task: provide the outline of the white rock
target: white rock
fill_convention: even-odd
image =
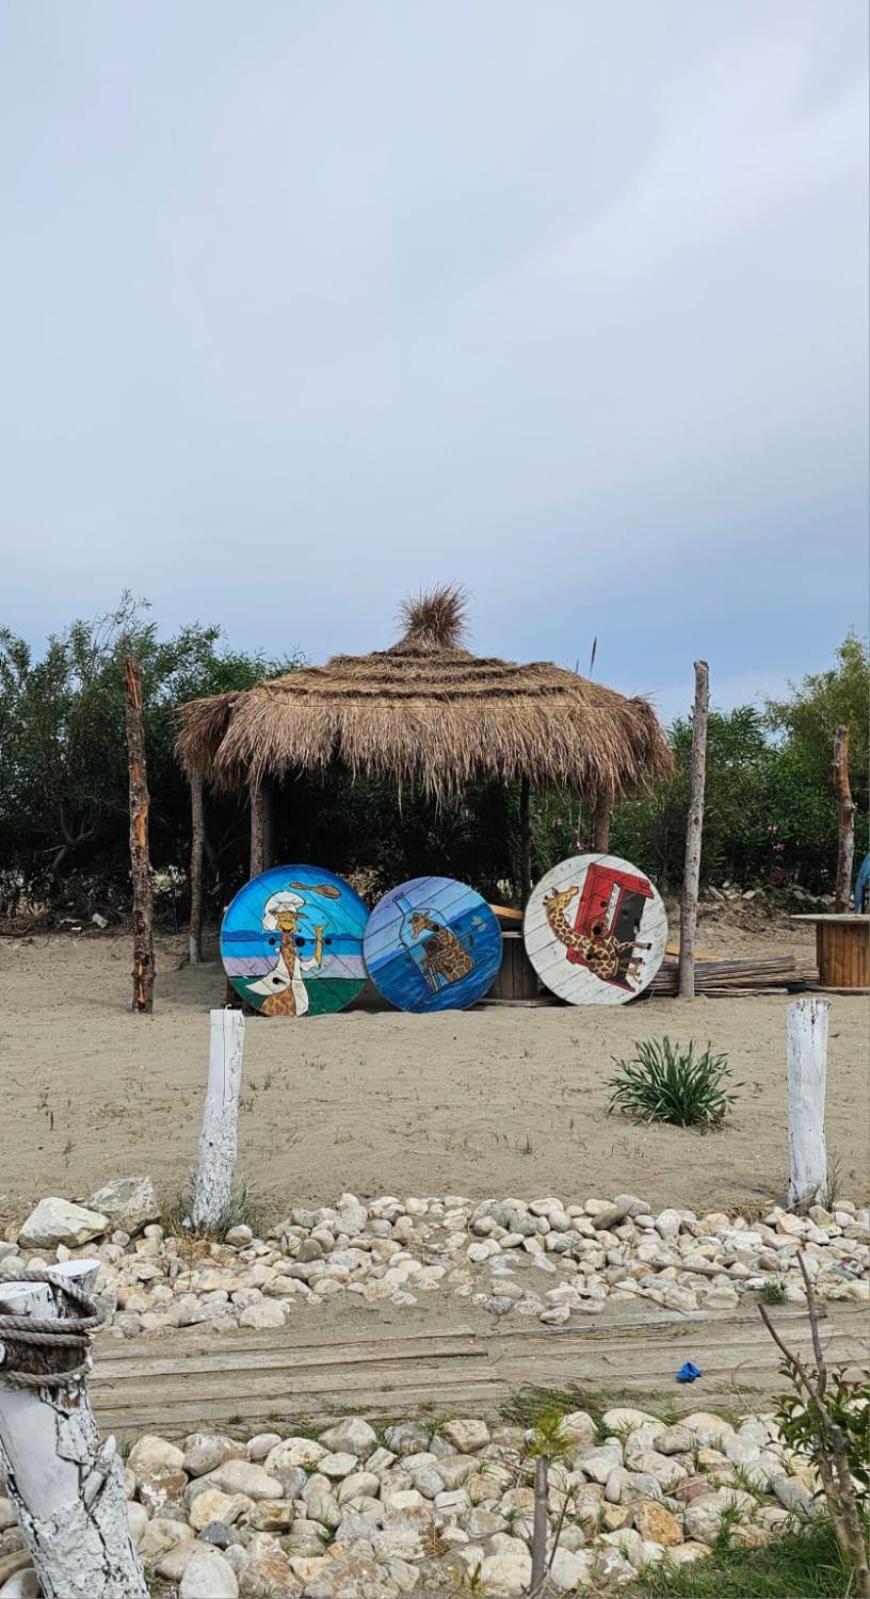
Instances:
[[[327,1430],[321,1436],[321,1442],[329,1451],[346,1452],[355,1456],[364,1462],[377,1446],[377,1433],[363,1418],[349,1417]]]
[[[235,1571],[219,1550],[201,1545],[196,1545],[185,1567],[179,1589],[179,1599],[238,1599],[239,1587]]]
[[[701,1446],[721,1447],[725,1439],[731,1436],[735,1430],[732,1424],[717,1414],[698,1412],[681,1419],[679,1425],[693,1435]]]
[[[258,1434],[251,1438],[248,1444],[248,1457],[253,1461],[259,1462],[265,1459],[272,1449],[282,1442],[280,1435],[275,1433]]]
[[[272,1298],[250,1305],[243,1310],[239,1318],[239,1325],[257,1330],[275,1329],[284,1326],[286,1321],[286,1309],[282,1301]]]
[[[489,1542],[493,1552],[484,1557],[480,1570],[480,1580],[483,1591],[507,1595],[523,1595],[529,1583],[531,1575],[531,1558],[528,1548],[522,1540],[503,1533],[496,1533]]]
[[[271,1449],[265,1460],[265,1470],[276,1475],[298,1466],[310,1471],[316,1470],[319,1463],[329,1452],[321,1443],[308,1438],[291,1436]]]
[[[152,1180],[149,1176],[119,1178],[96,1191],[88,1200],[88,1207],[95,1212],[104,1214],[116,1229],[121,1229],[132,1236],[160,1217],[160,1208]]]
[[[195,1433],[185,1439],[182,1466],[189,1476],[199,1477],[213,1471],[229,1459],[243,1459],[248,1456],[244,1446],[225,1436],[217,1434]]]
[[[109,1220],[105,1215],[56,1197],[43,1198],[24,1223],[18,1235],[18,1246],[29,1249],[54,1248],[59,1244],[78,1247],[105,1233],[109,1228]]]
[[[4,1599],[39,1599],[42,1591],[35,1570],[31,1567],[26,1567],[12,1575],[0,1591]]]
[[[440,1429],[441,1436],[460,1454],[472,1454],[490,1442],[490,1432],[486,1423],[479,1419],[462,1418],[452,1420],[443,1424]]]
[[[344,1452],[336,1452],[325,1455],[318,1464],[318,1470],[326,1476],[332,1479],[340,1479],[345,1478],[355,1471],[358,1464],[357,1456]]]
[[[554,1587],[561,1592],[573,1593],[577,1588],[589,1585],[592,1579],[592,1556],[581,1551],[571,1551],[560,1546],[556,1549],[550,1570],[550,1579]]]
[[[127,1506],[128,1521],[134,1545],[138,1546],[149,1523],[148,1511],[144,1505],[136,1502],[128,1501]]]
[[[155,1435],[146,1434],[136,1442],[130,1452],[127,1463],[130,1470],[138,1476],[152,1476],[162,1472],[177,1472],[183,1469],[184,1454],[182,1450],[175,1445]]]

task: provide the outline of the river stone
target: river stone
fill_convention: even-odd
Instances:
[[[641,1500],[634,1508],[634,1525],[642,1539],[669,1548],[681,1544],[683,1540],[683,1533],[677,1518],[663,1506],[651,1500]]]
[[[188,1516],[190,1524],[196,1531],[200,1531],[211,1522],[220,1521],[229,1526],[241,1519],[254,1513],[255,1502],[247,1495],[226,1493],[219,1489],[212,1487],[197,1495],[189,1507]]]
[[[144,1560],[157,1560],[180,1543],[193,1542],[194,1533],[191,1527],[183,1522],[171,1518],[154,1517],[147,1525],[138,1543],[140,1557]]]
[[[40,1599],[42,1592],[38,1578],[33,1567],[28,1566],[18,1571],[3,1585],[2,1594],[8,1599]]]
[[[349,1417],[327,1430],[321,1435],[321,1443],[328,1450],[334,1452],[345,1452],[353,1455],[364,1462],[377,1446],[377,1433],[363,1418]]]
[[[398,1599],[400,1588],[369,1555],[362,1551],[349,1550],[340,1556],[307,1562],[304,1591],[307,1599]]]
[[[722,1446],[726,1438],[731,1436],[735,1430],[731,1423],[720,1416],[712,1413],[698,1412],[681,1419],[680,1426],[692,1434],[699,1445],[711,1447]]]
[[[598,1436],[598,1430],[596,1424],[592,1418],[586,1411],[578,1410],[564,1415],[561,1420],[561,1431],[564,1438],[569,1445],[575,1445],[595,1442]]]
[[[553,1556],[550,1566],[550,1582],[559,1592],[574,1593],[578,1588],[590,1585],[592,1578],[592,1559],[589,1554],[578,1551],[571,1551],[559,1544]]]
[[[261,1466],[242,1459],[229,1459],[208,1475],[208,1480],[216,1487],[229,1494],[243,1494],[254,1500],[283,1498],[284,1494],[282,1482]]]
[[[121,1177],[96,1191],[88,1201],[89,1209],[105,1215],[116,1229],[122,1230],[132,1237],[150,1223],[157,1221],[160,1215],[160,1208],[151,1177]]]
[[[275,1433],[261,1433],[251,1438],[248,1444],[248,1457],[253,1461],[258,1463],[264,1460],[270,1452],[282,1441],[280,1435]]]
[[[18,1246],[28,1249],[54,1248],[60,1244],[72,1248],[79,1247],[109,1231],[109,1218],[100,1212],[77,1205],[58,1197],[46,1197],[41,1200],[24,1223],[18,1235]]]
[[[133,1541],[137,1548],[149,1524],[148,1510],[143,1504],[129,1501],[126,1503],[128,1522]]]
[[[257,1531],[279,1533],[289,1532],[292,1528],[296,1513],[294,1504],[290,1499],[266,1499],[258,1501],[250,1518],[250,1523]]]
[[[277,1299],[268,1299],[250,1305],[243,1310],[239,1318],[239,1326],[259,1330],[263,1330],[283,1327],[286,1321],[286,1311],[284,1305]]]
[[[239,1585],[233,1569],[221,1552],[214,1548],[198,1545],[194,1549],[184,1571],[179,1588],[179,1599],[239,1599]]]
[[[212,1472],[229,1459],[247,1459],[247,1452],[244,1446],[229,1438],[221,1435],[204,1433],[195,1433],[184,1439],[184,1455],[182,1466],[189,1476],[198,1477]]]
[[[461,1418],[445,1422],[440,1429],[441,1435],[459,1454],[470,1454],[485,1447],[490,1441],[490,1431],[486,1423],[478,1419]]]
[[[176,1472],[183,1469],[184,1454],[182,1450],[175,1445],[155,1435],[146,1434],[136,1442],[130,1452],[127,1463],[130,1470],[138,1477],[145,1475],[153,1475],[167,1471]]]
[[[265,1469],[269,1472],[276,1474],[298,1467],[311,1471],[316,1470],[320,1460],[330,1452],[316,1441],[308,1438],[291,1436],[271,1449],[265,1460]]]
[[[531,1576],[531,1557],[525,1542],[504,1532],[493,1535],[489,1545],[492,1552],[485,1555],[480,1572],[480,1584],[484,1593],[491,1591],[502,1595],[520,1596],[526,1592]]]
[[[348,1477],[357,1468],[358,1462],[356,1455],[344,1452],[329,1453],[321,1459],[318,1465],[318,1471],[331,1479],[336,1480]]]
[[[294,1571],[290,1560],[280,1547],[260,1535],[253,1540],[239,1569],[239,1592],[242,1599],[299,1599],[303,1592],[303,1584]]]
[[[694,1499],[687,1506],[684,1515],[684,1525],[685,1533],[688,1538],[708,1545],[713,1544],[720,1529],[724,1511],[733,1498],[724,1489],[705,1493]]]

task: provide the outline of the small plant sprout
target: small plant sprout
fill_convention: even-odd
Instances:
[[[786,1299],[785,1288],[781,1281],[777,1279],[771,1279],[764,1284],[760,1292],[760,1301],[766,1305],[778,1305],[784,1303]]]
[[[607,1109],[611,1113],[618,1111],[645,1121],[659,1121],[683,1127],[697,1127],[704,1131],[721,1125],[736,1097],[727,1090],[731,1076],[727,1054],[715,1054],[710,1043],[696,1057],[694,1040],[684,1047],[666,1037],[661,1040],[648,1039],[635,1043],[635,1055],[629,1060],[613,1058],[617,1071],[605,1085],[612,1091]]]

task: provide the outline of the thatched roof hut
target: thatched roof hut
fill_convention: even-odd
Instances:
[[[189,702],[179,708],[178,754],[188,773],[227,789],[250,785],[256,793],[265,778],[293,771],[325,771],[336,759],[353,773],[418,783],[438,799],[457,792],[473,777],[564,784],[587,796],[611,798],[671,770],[672,758],[661,724],[645,698],[630,698],[548,662],[521,664],[471,654],[464,646],[465,608],[462,592],[445,587],[404,606],[404,635],[391,648],[361,656],[335,656],[323,667],[307,667],[258,684],[249,690]]]

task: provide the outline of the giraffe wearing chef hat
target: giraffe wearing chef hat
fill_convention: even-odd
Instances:
[[[263,926],[266,931],[278,931],[281,935],[278,960],[268,974],[249,985],[250,993],[265,997],[259,1008],[261,1014],[269,1016],[297,1016],[307,1014],[310,1002],[303,973],[318,970],[322,963],[324,924],[314,925],[315,945],[313,957],[303,959],[296,944],[299,917],[306,904],[304,893],[315,894],[332,901],[340,897],[339,888],[329,884],[309,885],[293,881],[288,888],[270,896],[264,907]]]

